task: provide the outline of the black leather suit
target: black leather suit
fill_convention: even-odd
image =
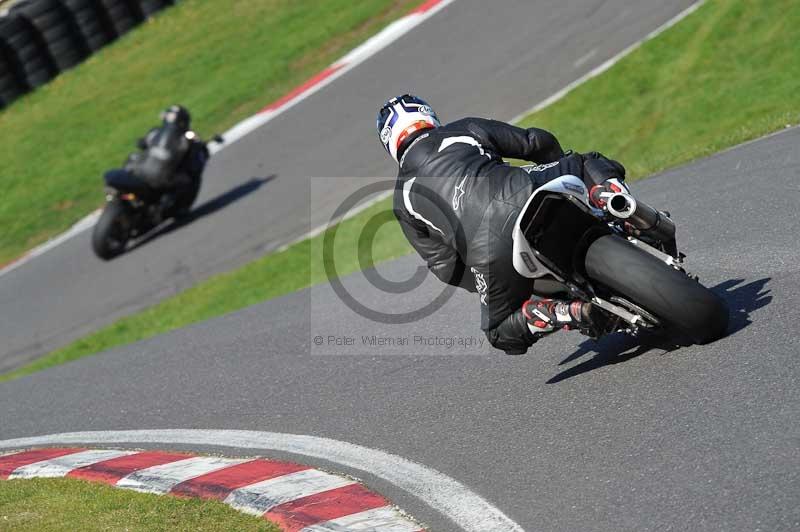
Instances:
[[[151,130],[140,142],[142,151],[131,156],[125,167],[156,190],[174,189],[190,186],[199,179],[208,155],[203,141],[186,139],[186,131],[174,125],[164,125]]]
[[[529,197],[540,185],[565,174],[577,175],[589,183],[599,183],[611,177],[624,178],[624,167],[596,153],[564,155],[558,140],[549,132],[535,128],[525,130],[502,122],[477,118],[467,118],[450,124],[414,134],[401,145],[400,167],[394,197],[394,212],[407,238],[435,275],[444,282],[478,293],[481,306],[481,326],[491,344],[509,354],[523,354],[538,338],[529,329],[520,307],[533,293],[533,282],[515,272],[512,261],[512,230],[519,213]],[[539,164],[525,169],[505,164],[503,157],[527,160]]]

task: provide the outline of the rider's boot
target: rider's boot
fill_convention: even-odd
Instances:
[[[577,300],[570,301],[539,298],[534,297],[523,304],[522,311],[528,322],[528,326],[532,333],[540,335],[552,332],[559,329],[577,329],[588,336],[597,337],[609,331],[614,318],[601,309],[588,302]]]

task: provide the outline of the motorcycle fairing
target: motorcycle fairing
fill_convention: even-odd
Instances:
[[[573,175],[564,175],[543,185],[534,191],[527,201],[516,220],[512,234],[513,246],[513,266],[518,273],[527,278],[535,279],[547,276],[552,276],[560,281],[564,281],[563,277],[543,262],[543,258],[538,251],[533,249],[528,239],[525,235],[532,217],[540,206],[545,197],[560,197],[564,199],[570,198],[580,203],[584,211],[588,211],[594,216],[602,216],[602,212],[592,207],[589,200],[588,191],[581,178]],[[602,224],[598,217],[597,222]]]
[[[143,180],[124,169],[117,169],[108,171],[103,175],[107,186],[122,193],[132,193],[141,198],[147,200],[157,197],[157,193]]]

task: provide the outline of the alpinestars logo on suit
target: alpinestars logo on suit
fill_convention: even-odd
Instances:
[[[452,202],[452,207],[454,211],[458,211],[461,206],[461,201],[465,193],[464,185],[466,181],[469,176],[467,174],[454,188],[454,192]]]

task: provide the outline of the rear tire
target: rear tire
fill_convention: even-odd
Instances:
[[[664,322],[681,333],[688,335],[695,343],[704,344],[718,339],[727,333],[729,314],[727,306],[721,298],[693,279],[664,263],[654,256],[615,235],[607,235],[596,240],[588,249],[585,261],[586,271],[589,277],[651,312]]]
[[[130,236],[130,231],[126,219],[126,209],[120,200],[115,199],[107,203],[98,221],[93,230],[92,239],[93,250],[100,259],[107,261],[112,259],[124,252]]]

